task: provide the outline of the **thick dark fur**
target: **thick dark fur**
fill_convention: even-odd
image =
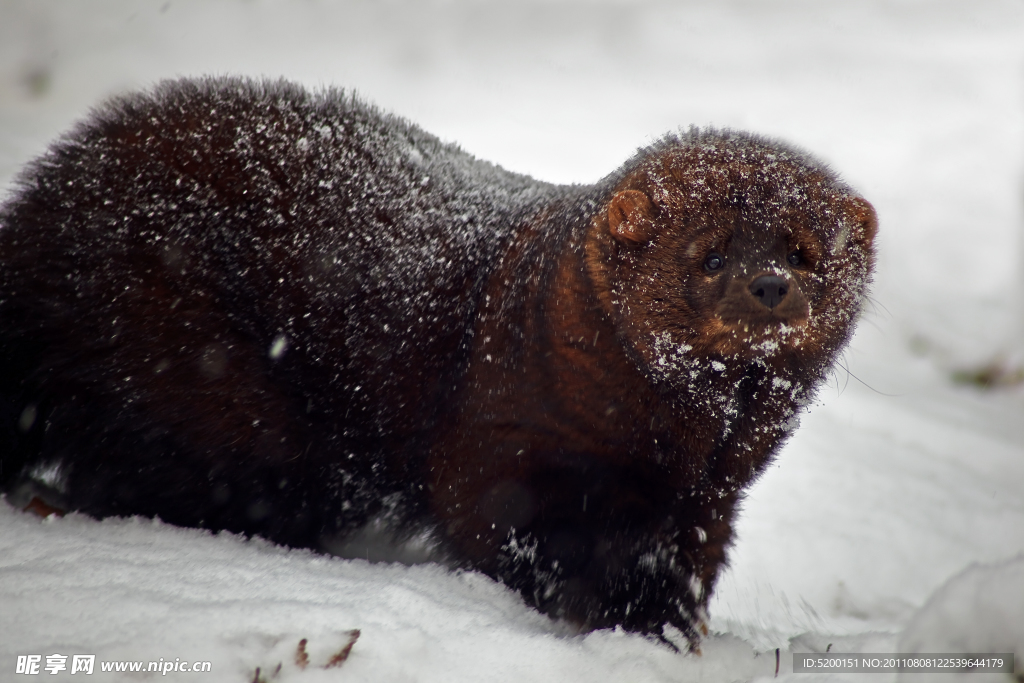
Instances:
[[[333,548],[372,522],[400,539],[419,533],[454,565],[481,570],[519,591],[528,603],[586,629],[616,626],[659,636],[671,625],[696,643],[742,490],[762,472],[852,331],[870,273],[875,222],[873,209],[818,162],[784,145],[740,133],[694,130],[662,139],[595,186],[558,187],[506,172],[337,91],[314,95],[290,84],[218,79],[164,83],[150,93],[119,98],[101,108],[26,169],[0,214],[0,471],[6,487],[31,486],[52,504],[98,516],[144,514],[175,524],[256,534],[293,547]]]

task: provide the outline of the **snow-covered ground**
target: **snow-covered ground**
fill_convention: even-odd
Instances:
[[[14,674],[17,655],[91,654],[99,660],[211,660],[213,673],[168,674],[167,679],[252,681],[257,667],[268,681],[746,681],[775,675],[775,647],[781,648],[781,678],[792,668],[791,651],[933,652],[958,650],[1016,652],[1021,672],[1024,655],[1024,389],[984,390],[952,381],[956,374],[1002,358],[1010,367],[1024,360],[1024,6],[1017,0],[724,0],[712,2],[600,1],[276,2],[269,0],[0,0],[0,187],[94,103],[110,94],[178,75],[234,73],[285,77],[310,85],[342,85],[482,157],[546,180],[589,183],[617,167],[636,147],[682,124],[730,126],[778,136],[824,157],[875,204],[881,218],[880,257],[871,305],[843,363],[771,470],[748,494],[731,562],[711,606],[712,630],[698,658],[617,631],[571,636],[480,575],[331,558],[142,520],[92,520],[77,515],[42,521],[0,504],[0,681],[31,679]],[[316,668],[347,642],[350,628],[362,634],[341,668]],[[791,680],[866,680],[860,675],[787,674]],[[306,637],[312,666],[298,669],[294,651]],[[142,680],[143,675],[97,673],[88,681]]]

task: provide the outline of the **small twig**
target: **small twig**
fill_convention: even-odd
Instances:
[[[344,663],[349,656],[354,645],[362,633],[358,629],[354,629],[348,632],[349,639],[346,645],[333,656],[324,667],[324,669],[337,667]]]
[[[780,649],[776,647],[775,652],[775,677],[777,678],[779,673],[780,665]]]
[[[309,658],[306,651],[307,639],[304,638],[299,641],[295,656],[295,662],[298,667],[303,670],[309,665]]]

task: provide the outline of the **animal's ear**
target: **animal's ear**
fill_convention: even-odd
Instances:
[[[608,205],[608,222],[611,235],[624,244],[634,245],[646,243],[654,236],[655,230],[654,218],[656,210],[651,201],[645,193],[635,190],[625,190],[616,194],[610,201]]]
[[[872,205],[861,197],[854,197],[849,200],[848,212],[850,216],[853,230],[852,240],[867,249],[871,249],[878,226],[877,215]]]

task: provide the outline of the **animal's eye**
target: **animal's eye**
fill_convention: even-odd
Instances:
[[[797,250],[789,254],[787,258],[788,264],[794,267],[797,267],[803,264],[804,260],[799,250]]]
[[[705,258],[704,265],[705,270],[709,272],[713,272],[721,269],[724,265],[725,261],[724,256],[716,252],[712,252]]]

